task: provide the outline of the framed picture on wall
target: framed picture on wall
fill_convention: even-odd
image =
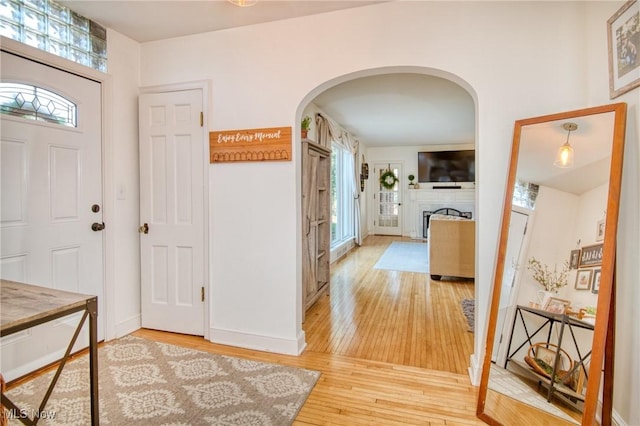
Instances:
[[[603,244],[599,243],[594,245],[586,246],[581,249],[581,253],[578,267],[587,267],[598,266],[602,263],[603,248]]]
[[[593,281],[591,289],[592,293],[597,294],[598,294],[600,282],[601,273],[601,269],[597,269],[593,271]]]
[[[605,228],[605,220],[603,219],[597,222],[596,232],[596,236],[595,240],[598,241],[602,241],[604,240]]]
[[[588,269],[578,270],[576,275],[575,290],[589,290],[591,287],[592,270]]]
[[[569,269],[574,270],[578,268],[580,257],[580,251],[579,249],[577,250],[572,250],[570,254]]]
[[[638,53],[640,49],[640,27],[638,23],[640,16],[640,3],[636,0],[629,0],[607,21],[610,99],[615,98],[635,88],[640,86],[640,57]]]

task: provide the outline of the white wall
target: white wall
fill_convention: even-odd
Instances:
[[[526,254],[523,258],[525,271],[520,275],[521,281],[518,296],[518,303],[525,306],[531,301],[536,301],[536,295],[538,291],[543,289],[532,277],[531,272],[527,269],[529,259],[533,257],[545,264],[552,270],[556,268],[561,269],[564,262],[567,261],[571,250],[575,248],[575,230],[574,226],[578,212],[579,200],[578,196],[544,186],[540,186],[533,217],[533,223],[527,227],[530,233],[529,245],[526,249]],[[565,296],[566,287],[559,291],[558,298]],[[572,284],[570,278],[568,283]]]
[[[137,231],[139,220],[139,167],[138,144],[138,97],[140,61],[140,44],[114,31],[108,30],[108,72],[111,76],[112,97],[111,122],[107,128],[111,130],[110,141],[110,162],[107,166],[112,177],[113,192],[104,194],[114,208],[112,214],[112,223],[107,223],[107,229],[113,237],[114,249],[111,254],[112,263],[110,272],[112,281],[107,284],[113,293],[115,304],[106,308],[115,317],[110,322],[116,327],[107,331],[107,338],[123,336],[140,327],[140,278],[139,235]],[[124,199],[118,199],[118,189],[124,190]]]
[[[484,327],[492,276],[513,123],[516,119],[611,102],[608,97],[605,22],[623,2],[390,2],[372,6],[142,45],[141,86],[207,79],[213,80],[213,99],[209,120],[213,130],[291,125],[297,127],[303,106],[322,90],[348,78],[376,71],[411,70],[448,76],[471,92],[477,107],[478,254],[476,356],[471,362],[476,366],[484,349]],[[299,140],[294,140],[293,163],[214,164],[210,168],[211,208],[211,293],[214,299],[210,326],[237,344],[262,345],[292,351],[301,349],[299,229],[300,194]],[[616,99],[630,104],[621,217],[620,249],[618,257],[619,311],[618,332],[624,339],[618,338],[615,408],[627,424],[640,423],[640,408],[629,400],[640,391],[640,372],[634,357],[640,350],[639,286],[634,285],[640,271],[637,259],[639,249],[638,198],[638,90]]]
[[[213,80],[213,104],[210,121],[214,130],[298,124],[303,105],[318,92],[354,72],[402,65],[448,77],[467,88],[477,101],[478,194],[477,217],[483,224],[479,229],[478,318],[484,318],[492,276],[497,232],[513,121],[518,118],[585,106],[583,58],[574,54],[583,51],[582,15],[577,4],[489,3],[392,2],[368,7],[146,44],[142,46],[141,84],[150,85],[202,79]],[[269,336],[275,345],[293,343],[300,337],[299,307],[300,259],[296,251],[299,237],[299,149],[295,141],[293,163],[212,165],[210,169],[211,200],[211,276],[213,298],[212,330],[221,329],[250,337]],[[479,339],[475,349],[480,353],[484,345]],[[258,214],[253,214],[257,206],[263,206]]]

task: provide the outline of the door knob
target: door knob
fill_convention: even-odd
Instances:
[[[105,226],[104,222],[100,223],[99,223],[96,222],[91,225],[91,228],[94,232],[101,231],[105,228]]]
[[[149,230],[149,227],[147,223],[144,223],[143,225],[139,227],[139,233],[141,233],[148,234]]]

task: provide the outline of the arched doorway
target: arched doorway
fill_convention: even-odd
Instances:
[[[379,106],[384,103],[397,111],[403,99],[410,108],[400,114],[405,119],[391,118],[394,114],[387,112],[388,123],[382,123],[390,129],[395,129],[396,139],[385,145],[378,140],[371,146],[367,146],[367,135],[354,134],[361,144],[354,158],[356,170],[361,171],[363,163],[382,162],[399,161],[404,167],[404,175],[400,177],[406,201],[402,215],[404,223],[400,233],[405,237],[419,237],[422,231],[414,210],[420,207],[416,201],[416,192],[408,193],[406,189],[406,175],[417,173],[417,151],[431,148],[435,150],[462,145],[476,149],[476,108],[475,93],[468,84],[454,75],[438,70],[419,67],[389,67],[362,71],[339,77],[319,86],[306,96],[298,109],[298,117],[320,114],[329,118],[344,132],[358,132],[358,125],[368,120],[373,127],[380,127],[380,118],[370,111],[385,110]],[[372,233],[379,208],[376,197],[375,180],[364,181],[364,190],[360,194],[361,227],[364,237]],[[351,331],[346,324],[335,328],[341,330],[343,340],[370,340],[365,329],[374,330],[376,325],[352,320]],[[350,321],[344,316],[351,314],[356,316],[363,312],[362,307],[350,306],[347,310],[334,314],[323,312],[325,322]],[[354,246],[352,237],[349,241],[332,245],[332,262]],[[307,334],[308,350],[316,350],[314,335],[319,329],[302,325]],[[422,117],[416,128],[425,134],[423,139],[410,132],[404,136],[400,132]],[[446,132],[447,126],[451,126],[448,134],[440,138],[439,143],[433,143],[438,133],[425,130],[425,123]],[[455,110],[458,97],[462,97],[464,106],[454,120],[447,121],[446,114]],[[412,320],[407,316],[402,316],[404,323],[395,324],[399,331],[407,325],[406,321],[421,321],[417,312]],[[356,119],[348,118],[349,109],[356,109],[364,104],[366,112],[358,111]],[[468,366],[468,357],[473,351],[473,341],[468,354],[462,357],[465,371]],[[389,285],[394,287],[403,286],[394,280],[389,280]],[[330,330],[324,328],[325,338],[332,339]],[[336,304],[328,303],[329,309],[342,309]],[[471,193],[474,200],[477,188],[473,183]],[[338,346],[327,341],[325,348]],[[383,351],[393,352],[393,344]],[[381,274],[372,273],[377,281]],[[421,114],[420,108],[430,111]],[[422,286],[430,286],[424,280]],[[410,279],[405,276],[398,281]],[[358,302],[354,299],[346,304]],[[424,297],[430,297],[427,290]],[[332,100],[339,104],[331,105]],[[440,342],[446,344],[446,338]],[[356,291],[363,291],[361,286]]]

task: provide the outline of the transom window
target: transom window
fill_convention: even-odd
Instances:
[[[7,114],[24,118],[54,123],[67,126],[77,127],[77,106],[72,102],[57,94],[45,89],[34,86],[16,83],[12,83],[0,82],[0,113]]]
[[[0,35],[7,37],[103,72],[107,72],[107,45],[106,28],[50,0],[0,0]]]

